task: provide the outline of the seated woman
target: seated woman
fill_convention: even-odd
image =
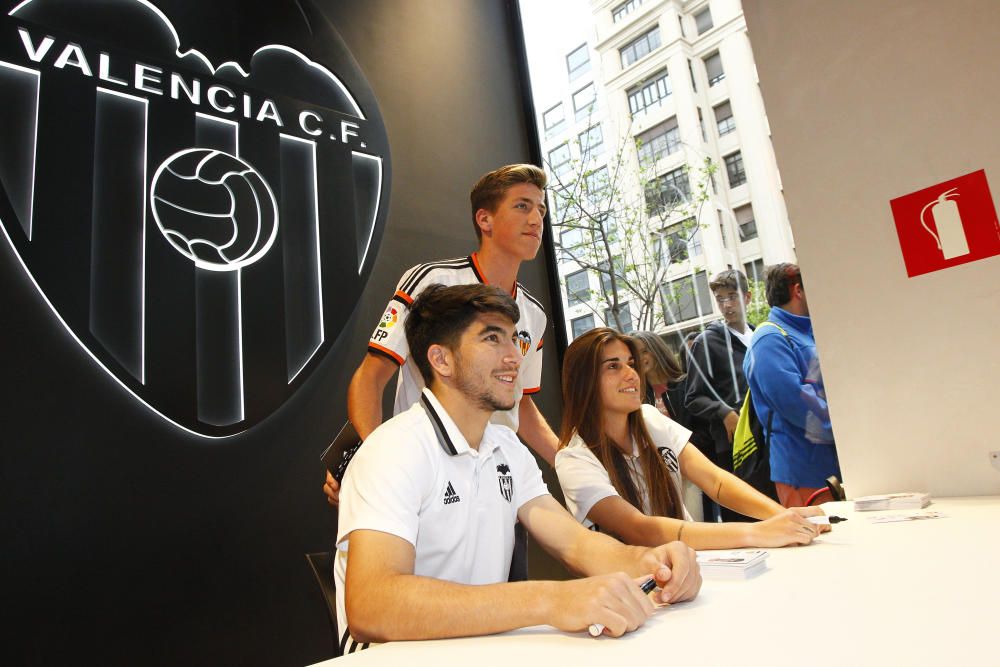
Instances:
[[[593,525],[633,545],[652,545],[678,539],[699,550],[747,547],[774,547],[810,543],[822,528],[807,521],[806,516],[823,514],[819,507],[786,509],[730,473],[723,471],[688,443],[691,432],[661,414],[655,407],[643,404],[643,379],[637,365],[638,354],[634,341],[609,328],[597,328],[577,338],[565,352],[562,376],[564,407],[556,469],[570,512],[585,525]],[[680,497],[680,474],[691,481],[716,502],[762,522],[692,523]]]

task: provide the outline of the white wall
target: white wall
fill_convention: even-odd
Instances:
[[[1000,494],[1000,473],[990,468],[988,451],[1000,449],[996,387],[1000,379],[1000,256],[913,278],[907,278],[888,200],[984,168],[996,203],[1000,200],[1000,97],[996,64],[1000,59],[1000,5],[993,1],[829,0],[744,0],[744,7],[819,346],[848,496],[899,490],[924,490],[939,495]]]

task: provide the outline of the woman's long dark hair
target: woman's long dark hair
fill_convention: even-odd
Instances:
[[[614,487],[621,497],[642,511],[641,498],[629,472],[625,456],[606,433],[604,426],[604,413],[598,388],[604,348],[612,341],[621,341],[627,346],[636,364],[636,370],[640,376],[640,387],[644,386],[644,379],[638,365],[638,356],[634,341],[610,328],[597,328],[578,337],[566,350],[562,368],[563,414],[559,440],[560,448],[567,446],[574,434],[578,434],[605,468]],[[640,471],[646,481],[651,515],[683,518],[683,506],[672,476],[651,438],[639,409],[628,415],[628,431],[638,448]]]

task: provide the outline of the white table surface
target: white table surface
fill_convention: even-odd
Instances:
[[[319,664],[336,667],[343,664],[470,666],[501,664],[511,667],[600,665],[604,667],[662,665],[693,667],[704,665],[794,665],[798,667],[874,665],[1000,665],[1000,497],[938,498],[924,511],[941,511],[945,518],[898,523],[872,524],[871,518],[887,514],[912,514],[917,510],[855,513],[850,502],[824,504],[827,513],[850,518],[807,547],[771,549],[767,571],[750,580],[706,580],[696,600],[659,610],[642,628],[620,639],[565,633],[541,626],[485,637],[387,644]]]

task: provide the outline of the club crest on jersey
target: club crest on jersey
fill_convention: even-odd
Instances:
[[[508,503],[512,502],[513,490],[513,479],[511,475],[509,466],[505,464],[499,464],[496,468],[498,475],[498,482],[501,495]]]
[[[670,472],[675,473],[679,471],[679,464],[676,456],[671,448],[665,447],[657,448],[667,467]]]
[[[523,356],[526,356],[530,350],[532,341],[530,333],[526,330],[522,330],[517,332],[516,336],[517,338],[519,348]]]

